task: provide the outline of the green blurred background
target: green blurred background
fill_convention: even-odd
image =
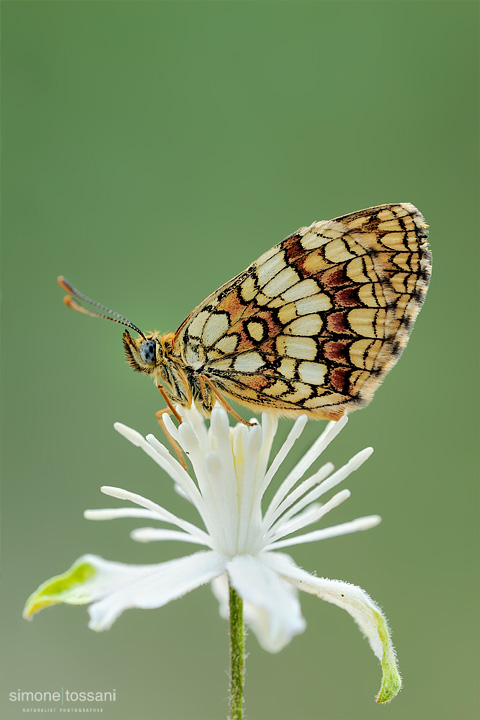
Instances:
[[[155,411],[164,405],[150,381],[131,372],[124,361],[120,328],[67,312],[55,277],[61,273],[92,297],[123,313],[144,329],[174,331],[196,303],[297,227],[376,204],[399,201],[415,202],[428,221],[435,266],[431,288],[407,351],[369,407],[352,415],[349,425],[327,454],[337,465],[368,444],[376,454],[348,484],[353,498],[328,518],[331,524],[374,512],[384,520],[375,530],[293,550],[296,561],[311,572],[360,584],[383,606],[391,625],[406,686],[397,700],[380,710],[373,701],[380,682],[379,666],[348,614],[307,595],[300,600],[309,628],[278,656],[265,654],[251,635],[248,641],[247,709],[250,720],[369,720],[381,715],[392,720],[470,720],[477,717],[477,556],[475,459],[478,423],[476,316],[478,221],[478,3],[470,2],[2,2],[3,135],[3,662],[2,717],[13,720],[23,713],[7,699],[13,690],[117,690],[117,704],[104,708],[103,716],[115,720],[215,720],[227,712],[227,628],[207,587],[158,611],[127,611],[108,633],[89,632],[86,608],[59,607],[41,614],[31,625],[20,618],[25,599],[36,586],[87,551],[118,561],[149,563],[180,556],[190,549],[173,543],[142,545],[128,539],[135,520],[91,524],[82,518],[84,508],[110,505],[98,486],[117,483],[189,515],[167,478],[112,430],[117,419],[145,432],[156,431]],[[303,452],[323,427],[311,422],[299,446]],[[279,441],[291,424],[282,420]]]

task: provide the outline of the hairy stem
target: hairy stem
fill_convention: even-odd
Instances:
[[[245,640],[243,614],[243,601],[230,584],[229,591],[230,617],[230,707],[229,720],[242,720],[243,716],[244,692],[245,664]]]

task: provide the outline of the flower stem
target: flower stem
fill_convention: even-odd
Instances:
[[[229,720],[242,720],[243,716],[244,688],[245,666],[245,640],[243,614],[243,600],[230,584],[229,589],[230,619],[230,707]]]

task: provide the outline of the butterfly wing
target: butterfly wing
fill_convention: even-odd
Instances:
[[[175,335],[174,348],[187,366],[207,376],[221,392],[252,408],[294,415],[304,412],[317,417],[335,419],[369,401],[384,376],[398,359],[406,344],[413,324],[426,294],[431,270],[431,256],[426,242],[427,228],[422,215],[413,205],[407,203],[378,206],[302,228],[264,254],[244,271],[207,298],[185,321]]]

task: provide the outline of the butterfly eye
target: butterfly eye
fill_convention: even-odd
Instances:
[[[156,360],[156,342],[152,340],[146,340],[140,347],[140,354],[142,359],[146,364],[151,365],[155,364]]]

